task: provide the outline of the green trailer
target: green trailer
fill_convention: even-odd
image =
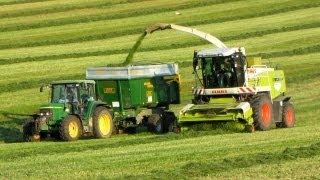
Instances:
[[[178,68],[177,64],[160,64],[156,65],[137,66],[117,67],[105,67],[91,68],[87,69],[87,80],[74,80],[56,81],[47,86],[50,90],[50,102],[40,107],[38,113],[31,115],[33,117],[24,123],[23,132],[25,141],[37,141],[48,136],[68,141],[76,140],[83,135],[92,135],[97,138],[104,138],[109,137],[120,130],[133,130],[139,126],[146,126],[151,131],[157,133],[164,133],[172,130],[176,123],[176,118],[173,112],[169,111],[170,104],[175,104],[180,103],[180,84]],[[41,87],[41,92],[45,87]]]
[[[175,123],[176,119],[174,113],[169,110],[169,104],[180,104],[180,78],[177,64],[157,64],[155,65],[130,66],[124,67],[108,67],[88,68],[86,78],[96,82],[96,86],[97,98],[106,103],[111,110],[112,108],[114,123],[117,129],[133,129],[138,126],[146,126],[151,131],[159,133],[171,131]]]

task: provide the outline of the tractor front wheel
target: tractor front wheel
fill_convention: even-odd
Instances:
[[[40,135],[35,132],[35,127],[36,129],[35,122],[32,118],[32,120],[27,120],[24,125],[23,128],[23,140],[27,142],[35,142],[40,141]]]
[[[272,118],[273,112],[273,108],[271,100],[268,94],[260,94],[253,98],[251,105],[252,103],[253,112],[253,116],[255,124],[259,129],[264,131],[270,129],[271,126],[273,122],[273,116]]]
[[[69,115],[62,121],[59,130],[59,134],[61,139],[67,141],[74,141],[79,139],[79,138],[82,134],[82,126],[80,121],[78,117],[73,115]]]
[[[106,138],[111,137],[112,133],[113,133],[114,129],[113,119],[108,109],[104,107],[97,107],[94,112],[93,117],[93,133],[96,138]]]

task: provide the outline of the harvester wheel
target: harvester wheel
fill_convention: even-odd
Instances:
[[[283,127],[290,128],[294,126],[295,122],[295,114],[293,105],[289,102],[285,102],[283,108],[282,117],[282,121],[281,126]]]
[[[73,115],[69,115],[61,122],[59,130],[59,134],[61,139],[67,141],[74,141],[79,139],[79,138],[82,134],[82,126],[80,121],[78,117]]]
[[[35,133],[35,123],[33,119],[31,120],[27,120],[24,125],[23,128],[23,140],[27,142],[35,142],[40,141],[40,135]]]
[[[93,117],[93,131],[94,137],[99,138],[106,138],[111,137],[114,131],[114,127],[113,120],[112,116],[107,108],[103,107],[97,107],[94,112]]]
[[[161,115],[161,114],[156,113],[151,115],[150,115],[148,119],[148,126],[147,126],[149,131],[151,132],[158,133],[163,133],[164,131],[164,126],[163,119]]]
[[[260,94],[253,98],[251,102],[253,110],[253,117],[255,124],[259,129],[264,131],[270,129],[271,126],[273,122],[273,116],[272,118],[273,112],[272,103],[270,97],[266,94]]]

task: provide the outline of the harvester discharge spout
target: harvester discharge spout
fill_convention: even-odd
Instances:
[[[162,23],[158,23],[150,26],[144,31],[149,34],[150,34],[158,30],[172,29],[189,33],[197,36],[201,38],[206,40],[214,45],[219,48],[227,48],[227,46],[221,41],[217,38],[207,33],[205,33],[196,29],[188,27],[181,26],[179,25]]]

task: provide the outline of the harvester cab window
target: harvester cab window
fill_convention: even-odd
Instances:
[[[202,63],[202,67],[203,83],[206,89],[207,88],[219,88],[232,87],[236,87],[243,81],[239,81],[239,77],[243,77],[243,65],[242,61],[240,61],[230,56],[225,56],[227,57],[217,57],[203,58],[201,59]]]

